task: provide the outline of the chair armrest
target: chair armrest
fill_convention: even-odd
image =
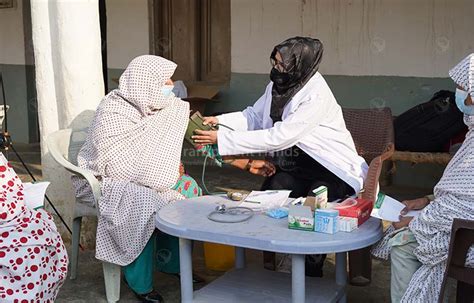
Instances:
[[[455,218],[453,222],[452,229],[453,232],[457,231],[459,229],[463,229],[474,230],[474,221],[472,220],[468,220]]]
[[[95,204],[97,209],[99,205],[98,202],[101,194],[99,181],[97,179],[91,172],[74,165],[65,159],[64,156],[55,149],[52,142],[50,141],[47,142],[49,151],[52,157],[57,163],[63,167],[68,171],[73,174],[81,178],[86,179],[90,186],[93,194]]]
[[[389,143],[386,147],[384,152],[380,155],[374,158],[370,163],[366,179],[364,183],[364,187],[361,193],[361,198],[371,201],[375,203],[376,198],[379,187],[379,178],[382,170],[382,166],[383,162],[391,157],[395,149],[393,143]]]
[[[385,150],[381,155],[382,162],[392,157],[393,153],[395,152],[395,148],[394,143],[390,142],[391,143],[388,143]]]
[[[467,254],[471,246],[474,245],[474,221],[462,219],[454,218],[452,226],[450,244],[448,255],[448,267],[454,265],[460,267],[464,267],[465,262]]]

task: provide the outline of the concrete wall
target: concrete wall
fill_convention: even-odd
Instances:
[[[25,7],[23,1],[15,1],[13,8],[4,9],[0,9],[0,71],[2,73],[5,86],[5,91],[7,103],[10,107],[8,114],[8,129],[12,136],[13,142],[25,142],[36,141],[38,137],[38,132],[36,112],[36,97],[34,83],[34,68],[31,61],[31,54],[29,50],[32,48],[31,40],[25,39],[25,33],[23,13],[24,9],[29,9]],[[0,96],[0,104],[4,103]],[[28,28],[26,33],[28,36]]]
[[[148,9],[148,0],[106,0],[107,13],[108,67],[112,69],[124,69],[133,58],[137,56],[149,53],[149,32]]]
[[[15,1],[15,8],[0,9],[0,64],[23,65],[25,64],[24,40],[23,29],[23,24],[22,1]]]
[[[473,22],[474,4],[473,0],[367,0],[232,0],[232,71],[240,73],[267,73],[269,69],[269,55],[274,45],[289,37],[298,35],[318,37],[326,47],[321,66],[321,73],[335,75],[377,75],[431,77],[446,77],[448,69],[474,48]]]

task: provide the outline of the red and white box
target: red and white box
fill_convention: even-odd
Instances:
[[[367,221],[370,216],[373,207],[373,203],[367,200],[356,198],[358,199],[349,198],[333,207],[333,209],[338,209],[340,217],[345,217],[354,218],[357,222],[357,226],[362,225],[366,221]]]

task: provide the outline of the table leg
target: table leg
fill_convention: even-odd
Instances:
[[[192,244],[191,240],[180,238],[179,241],[180,276],[181,288],[181,303],[191,303],[193,300],[193,288],[192,265]]]
[[[305,303],[305,255],[297,254],[291,255],[292,261],[292,303]]]
[[[347,299],[346,293],[347,275],[347,256],[346,252],[342,252],[340,253],[336,253],[336,283],[341,286],[343,286],[343,296],[339,299],[338,303],[346,303]]]
[[[243,269],[245,266],[246,261],[245,260],[245,248],[239,247],[235,247],[235,268],[238,269]]]

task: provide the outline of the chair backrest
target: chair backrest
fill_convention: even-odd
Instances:
[[[358,154],[364,158],[370,165],[361,196],[364,199],[375,202],[379,188],[379,179],[382,169],[382,165],[384,161],[391,157],[394,151],[394,136],[392,115],[390,108],[370,109],[353,109],[343,108],[343,113],[347,129],[351,132]]]
[[[55,160],[59,157],[63,158],[75,166],[77,166],[77,156],[86,138],[87,134],[85,130],[78,131],[74,131],[71,129],[64,129],[53,133],[47,139],[48,143],[48,147],[52,155]]]
[[[369,163],[376,157],[384,153],[389,145],[394,143],[394,134],[392,114],[390,108],[384,107],[385,108],[369,109],[355,109],[343,108],[343,114],[347,129],[349,130],[353,138],[358,153]]]
[[[465,266],[468,255],[471,248],[474,244],[474,221],[470,220],[455,218],[452,225],[451,234],[446,269],[440,291],[439,299],[439,303],[444,302],[444,297],[447,280],[449,277],[458,280],[457,289],[457,302],[473,302],[474,298],[474,268]]]
[[[80,130],[64,129],[55,132],[48,136],[47,141],[48,148],[51,155],[56,162],[73,174],[79,177],[86,179],[91,187],[94,197],[96,205],[100,196],[100,186],[99,182],[92,173],[77,166],[77,156],[86,138],[87,134],[87,130]]]

